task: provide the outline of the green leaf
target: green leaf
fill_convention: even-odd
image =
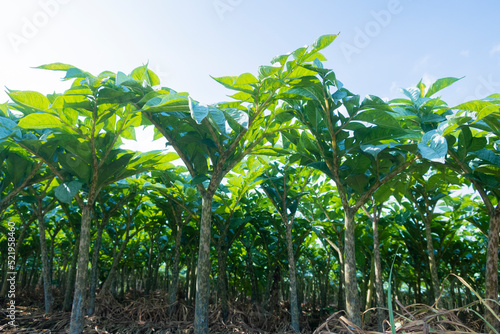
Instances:
[[[70,172],[75,175],[83,181],[88,182],[90,178],[91,170],[90,166],[81,156],[69,153],[64,154],[58,154],[58,158],[62,168]]]
[[[85,72],[77,68],[73,67],[74,68],[69,68],[66,72],[66,74],[63,80],[67,80],[77,78],[84,78],[91,77],[91,75],[87,72]]]
[[[4,104],[0,104],[0,115],[2,116],[6,116],[6,117],[10,115],[9,109],[8,108],[8,104],[6,103],[2,103]]]
[[[160,81],[158,76],[152,71],[150,69],[149,70],[147,65],[145,65],[134,69],[130,75],[130,77],[137,81],[141,83],[145,81],[147,82],[149,86],[153,86],[160,85]]]
[[[402,89],[402,91],[406,96],[410,98],[410,100],[414,103],[417,101],[420,96],[420,90],[416,88],[412,87],[411,87],[407,89]]]
[[[292,55],[294,59],[300,61],[300,60],[307,50],[307,47],[300,47],[292,52]]]
[[[237,78],[234,83],[234,85],[245,85],[254,83],[258,83],[259,81],[253,74],[249,73],[244,73],[237,77]]]
[[[426,114],[428,115],[423,115],[421,118],[421,123],[429,123],[442,122],[446,120],[446,118],[441,115],[435,114]]]
[[[192,117],[199,125],[203,120],[209,113],[209,107],[205,105],[201,105],[189,97],[189,107],[191,114]]]
[[[210,118],[216,125],[221,133],[226,134],[226,121],[224,113],[219,109],[211,106],[209,107],[208,107]]]
[[[290,154],[290,151],[280,148],[276,147],[262,146],[264,147],[257,148],[252,151],[253,156],[254,155],[258,155],[277,156],[285,156]]]
[[[347,97],[348,93],[345,90],[341,89],[343,90],[338,90],[334,93],[332,94],[332,98],[333,98],[335,103],[336,103],[342,99],[346,97]]]
[[[72,108],[80,108],[92,111],[93,107],[92,103],[85,95],[75,94],[67,94],[59,96],[55,99],[51,106],[51,109],[56,111],[60,114],[63,109]]]
[[[12,92],[8,93],[8,94],[13,101],[25,107],[33,108],[33,109],[41,111],[45,111],[49,108],[50,102],[47,97],[40,93],[35,91],[20,91],[16,92]]]
[[[422,143],[418,143],[418,147],[419,151],[425,159],[436,162],[443,163],[445,162],[445,159],[448,148],[446,139],[435,130],[433,130],[424,134],[422,138]]]
[[[215,80],[224,86],[229,89],[236,90],[242,92],[244,92],[250,95],[254,94],[253,93],[253,88],[251,85],[247,84],[238,84],[234,83],[239,79],[242,80],[239,82],[251,81],[253,80],[250,76],[244,75],[241,78],[233,76],[215,77],[211,77]],[[252,77],[254,76],[250,74]]]
[[[310,70],[305,67],[301,66],[296,68],[289,74],[288,79],[305,78],[309,79],[311,77],[317,74],[316,71]]]
[[[381,145],[361,145],[360,147],[364,152],[369,154],[376,158],[379,153],[384,149],[388,147],[388,145],[383,145],[383,144]]]
[[[65,124],[57,117],[51,114],[43,113],[33,113],[23,117],[19,122],[19,127],[29,129],[41,129],[61,127]]]
[[[365,173],[369,169],[372,164],[372,162],[366,155],[362,154],[356,155],[349,155],[346,160],[341,166],[340,169],[347,172],[348,174],[352,174],[356,175]]]
[[[394,113],[394,117],[400,119],[417,119],[419,118],[414,112],[409,109],[400,107],[394,107],[393,109]]]
[[[377,127],[362,128],[354,130],[355,136],[359,142],[363,145],[374,144],[378,144],[383,140],[403,138],[408,139],[420,139],[419,133],[407,130],[394,129],[376,126]]]
[[[346,184],[353,189],[356,193],[360,194],[364,192],[365,191],[369,181],[368,177],[364,174],[358,174],[356,175],[352,175],[348,176],[345,180]]]
[[[371,110],[366,110],[360,113],[353,118],[354,120],[361,121],[377,125],[384,128],[401,129],[401,127],[396,119],[386,112],[382,110],[370,109]]]
[[[445,77],[447,78],[442,78],[435,81],[429,88],[425,96],[426,97],[430,97],[436,93],[437,92],[449,86],[455,82],[463,78],[464,77],[459,78],[449,77]]]
[[[16,129],[17,123],[12,120],[8,118],[0,116],[0,140],[5,138],[9,136],[14,133],[19,131],[20,130]]]
[[[13,153],[9,153],[5,159],[6,163],[7,171],[5,180],[7,183],[12,182],[15,187],[19,186],[20,184],[29,173],[30,171],[30,164],[28,160],[24,157],[20,155]]]
[[[425,95],[425,88],[426,88],[425,84],[422,83],[422,80],[420,80],[420,81],[416,86],[420,91],[420,97],[424,97]]]
[[[140,111],[157,112],[190,112],[188,97],[177,93],[171,94],[165,94],[154,97],[148,100]]]
[[[234,131],[238,131],[240,126],[246,129],[248,128],[249,117],[247,113],[241,110],[233,108],[230,109],[222,110],[229,124]]]
[[[393,110],[390,106],[390,105],[380,98],[376,96],[373,95],[369,95],[363,99],[361,106],[364,109],[373,109],[386,111],[391,112],[393,112]]]
[[[331,44],[336,38],[339,35],[331,34],[326,34],[328,35],[323,35],[318,38],[313,44],[312,47],[316,50],[314,51],[318,51],[325,48]]]
[[[487,187],[489,187],[493,188],[498,187],[499,182],[497,181],[493,181],[492,177],[496,178],[500,181],[500,166],[492,165],[481,165],[478,167],[474,168],[474,172],[477,173],[477,172],[482,173],[487,175],[484,176],[486,183],[485,181]]]
[[[287,62],[286,61],[290,55],[291,54],[286,54],[284,55],[280,55],[276,56],[271,60],[271,64],[273,64],[280,63],[278,64],[283,65]]]
[[[232,95],[230,95],[230,97],[236,100],[247,102],[249,102],[253,101],[253,97],[252,95],[245,92],[241,92],[241,91]]]
[[[99,176],[99,184],[105,184],[115,179],[122,174],[125,170],[129,169],[133,169],[133,167],[128,165],[135,153],[126,153],[119,156],[119,157],[106,164],[104,164],[101,172]]]
[[[297,95],[318,101],[322,100],[322,90],[318,87],[314,86],[311,86],[307,87],[301,87],[293,88],[287,91],[286,94],[292,94]]]
[[[203,174],[198,174],[200,175],[195,176],[190,182],[191,185],[195,185],[203,182],[210,179],[207,175]]]
[[[475,154],[477,157],[483,160],[485,160],[497,166],[500,166],[500,154],[497,154],[487,149],[483,148],[483,149],[477,151]]]
[[[458,105],[452,108],[452,109],[456,109],[470,111],[474,111],[479,112],[485,108],[491,106],[492,104],[493,103],[481,100],[472,100]]]
[[[115,83],[117,86],[121,86],[123,83],[131,81],[134,81],[134,79],[122,72],[117,72],[116,77]]]
[[[47,64],[36,67],[36,68],[41,69],[51,70],[56,71],[66,71],[72,68],[76,68],[76,67],[71,65],[60,63],[49,63],[51,64]]]
[[[263,79],[272,75],[281,69],[279,68],[281,67],[269,66],[260,66],[258,71],[260,80],[261,79]]]
[[[492,104],[492,105],[485,107],[479,111],[476,115],[476,118],[473,123],[477,122],[478,121],[491,114],[491,113],[498,112],[500,108],[500,106],[498,105]]]
[[[66,203],[71,203],[72,198],[76,195],[81,188],[83,184],[77,181],[69,181],[71,182],[66,182],[61,184],[57,187],[55,189],[55,195],[61,202]]]
[[[391,187],[390,182],[386,182],[388,183],[385,183],[381,186],[374,192],[373,197],[377,203],[383,203],[387,201],[393,193],[394,192],[392,188]]]
[[[458,140],[459,145],[457,151],[461,159],[465,159],[466,155],[471,152],[477,151],[485,147],[487,140],[485,137],[474,137],[469,127],[467,126],[463,126],[459,135]]]

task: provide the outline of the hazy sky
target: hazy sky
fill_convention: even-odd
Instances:
[[[267,65],[275,55],[286,53],[312,42],[320,35],[340,32],[339,38],[323,52],[328,59],[326,66],[333,69],[346,88],[360,95],[373,94],[387,99],[400,96],[399,89],[415,85],[422,77],[426,83],[445,76],[466,77],[441,93],[443,99],[453,106],[468,99],[481,98],[500,90],[500,0],[474,1],[355,0],[351,1],[241,0],[131,1],[127,0],[0,0],[0,86],[17,90],[36,90],[44,93],[61,92],[68,87],[68,82],[61,82],[62,73],[38,70],[31,67],[54,62],[67,63],[95,74],[105,70],[129,72],[136,67],[148,63],[159,76],[163,85],[179,91],[187,91],[199,102],[209,103],[227,100],[226,94],[232,94],[209,77],[211,76],[237,75],[246,72],[256,73],[259,65]],[[9,99],[2,88],[0,102]]]

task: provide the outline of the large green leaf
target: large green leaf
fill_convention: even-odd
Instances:
[[[325,98],[323,98],[323,92],[321,88],[321,86],[311,86],[307,87],[301,87],[293,88],[287,91],[286,95],[290,94],[294,95],[298,95],[301,97],[312,99],[318,101],[320,101]]]
[[[53,63],[37,66],[39,67],[35,67],[39,69],[44,69],[58,71],[66,71],[72,68],[77,68],[74,66],[70,65],[57,62],[58,63]]]
[[[485,147],[487,140],[485,137],[474,137],[469,127],[467,126],[463,126],[460,133],[458,142],[459,146],[457,151],[460,157],[464,159],[468,153],[472,152],[477,151]]]
[[[288,150],[276,147],[264,146],[260,146],[262,147],[255,148],[252,153],[252,154],[256,155],[275,156],[285,156],[291,153]]]
[[[71,173],[76,176],[81,180],[86,183],[90,180],[91,169],[89,164],[85,161],[79,156],[69,153],[60,153],[57,155],[61,165],[63,169]]]
[[[129,76],[124,73],[119,71],[118,73],[117,71],[115,82],[116,85],[119,86],[123,85],[125,83],[129,82],[133,82],[134,80],[133,78]]]
[[[61,202],[66,203],[71,203],[72,198],[76,195],[81,188],[83,184],[77,181],[69,181],[71,182],[66,182],[61,184],[57,187],[55,189],[55,195]]]
[[[30,164],[28,160],[24,157],[18,154],[14,153],[9,153],[6,159],[7,175],[6,179],[7,183],[12,182],[16,187],[23,181],[25,177],[30,171]]]
[[[383,203],[387,201],[394,192],[394,191],[391,186],[391,182],[386,182],[388,183],[385,183],[376,190],[373,195],[374,200],[378,203]]]
[[[64,126],[64,123],[56,116],[51,114],[43,113],[33,113],[23,117],[19,122],[19,127],[29,129],[38,129],[55,128]]]
[[[114,179],[122,174],[122,172],[126,169],[128,164],[135,154],[132,153],[127,153],[123,154],[120,154],[114,159],[108,163],[103,165],[103,168],[99,176],[99,184],[106,184],[108,181],[108,179]]]
[[[153,97],[146,102],[143,107],[140,111],[157,112],[190,112],[189,104],[187,96],[176,93],[170,94],[165,94]]]
[[[422,138],[422,142],[418,144],[418,148],[423,157],[424,158],[435,162],[444,163],[446,155],[448,148],[446,139],[441,135],[439,134],[437,130],[433,130],[424,134]]]
[[[407,89],[402,89],[403,94],[404,94],[411,99],[410,100],[414,103],[419,99],[421,93],[420,90],[414,87],[411,87]]]
[[[420,139],[419,133],[413,131],[375,126],[377,127],[360,128],[354,130],[355,137],[360,145],[378,144],[382,141],[392,139],[404,138],[413,139]]]
[[[158,77],[154,72],[149,69],[147,65],[144,65],[133,70],[131,74],[130,73],[130,77],[141,83],[145,81],[148,85],[153,86],[159,85],[160,81]]]
[[[59,114],[63,109],[72,108],[78,109],[80,108],[88,110],[93,110],[93,105],[89,99],[86,95],[76,94],[67,94],[59,96],[55,99],[51,106],[51,109],[57,111]]]
[[[453,109],[456,109],[470,111],[474,111],[479,112],[485,108],[489,107],[493,104],[491,102],[480,100],[471,100],[453,107]]]
[[[332,98],[333,98],[335,103],[336,103],[341,100],[348,96],[348,94],[346,90],[342,89],[336,91],[332,94]]]
[[[258,80],[253,74],[249,73],[244,73],[239,76],[238,76],[234,82],[234,84],[235,86],[244,85],[255,83],[256,83],[260,82]]]
[[[441,78],[435,81],[429,88],[426,94],[425,93],[425,97],[430,97],[436,93],[437,92],[449,86],[455,82],[463,78],[445,77],[447,78]]]
[[[191,179],[190,184],[192,185],[196,185],[205,181],[210,180],[210,179],[207,175],[203,174],[200,174]]]
[[[331,44],[336,38],[339,35],[331,34],[326,34],[328,35],[323,35],[318,38],[313,44],[312,46],[316,52],[317,51],[318,51],[325,48]]]
[[[303,56],[306,52],[307,51],[307,47],[301,47],[295,50],[291,53],[292,55],[295,60],[300,61]]]
[[[216,126],[222,134],[226,134],[226,119],[224,113],[219,109],[211,106],[207,109],[209,109],[209,113],[210,117],[209,118]]]
[[[17,91],[15,92],[9,92],[8,94],[11,99],[15,102],[25,107],[31,108],[40,111],[45,111],[49,108],[50,102],[48,98],[42,94],[38,92],[34,91]]]
[[[385,101],[378,97],[373,95],[368,95],[368,96],[364,98],[360,106],[364,109],[369,109],[384,110],[389,112],[393,112],[393,110],[390,105],[385,102]]]
[[[401,129],[401,127],[396,119],[386,112],[382,110],[374,109],[369,109],[371,110],[366,110],[358,114],[354,118],[354,120],[361,121],[377,125],[381,127],[395,129]]]
[[[280,63],[278,64],[283,65],[287,62],[286,61],[290,55],[291,54],[286,54],[284,55],[280,55],[273,57],[272,61],[271,59],[271,64],[275,64]]]
[[[476,114],[476,118],[473,123],[474,123],[482,119],[491,114],[499,111],[500,110],[500,106],[495,104],[493,104],[483,108]]]
[[[358,174],[356,175],[352,175],[348,176],[345,180],[346,184],[351,188],[358,194],[361,194],[366,191],[367,186],[369,181],[368,177],[364,174]]]
[[[280,67],[272,66],[260,66],[258,71],[259,73],[259,79],[263,79],[272,76],[272,75],[280,70]]]
[[[190,98],[189,99],[189,106],[192,118],[199,124],[203,121],[203,120],[209,113],[209,107],[205,105],[202,105],[195,101]]]
[[[2,104],[0,102],[0,116],[5,117],[7,117],[11,114],[10,113],[7,102]]]
[[[0,116],[0,140],[6,138],[16,132],[20,135],[20,133],[18,129],[16,129],[17,123],[12,120],[6,117],[4,117]]]
[[[388,145],[380,144],[382,145],[361,145],[360,148],[366,153],[370,153],[368,154],[372,155],[375,159],[379,153],[384,149],[388,147]]]
[[[494,152],[490,150],[484,148],[474,153],[479,158],[485,160],[495,165],[500,167],[500,154]]]
[[[362,154],[355,155],[349,155],[345,161],[344,161],[340,167],[341,172],[348,175],[351,174],[362,174],[366,172],[371,166],[372,162],[366,155]]]
[[[77,68],[69,68],[66,72],[66,76],[62,79],[65,80],[80,78],[88,78],[93,76],[89,73],[81,70]]]
[[[222,110],[229,124],[234,131],[238,131],[240,126],[246,129],[248,128],[249,117],[247,113],[241,110],[234,108],[229,108],[231,109]]]
[[[258,81],[253,75],[249,73],[245,73],[238,77],[234,76],[212,77],[215,80],[229,89],[235,90],[249,94],[251,96],[253,93],[253,87],[250,83],[256,83],[256,79],[258,83]]]

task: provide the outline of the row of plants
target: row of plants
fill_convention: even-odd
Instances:
[[[161,87],[158,77],[145,65],[128,74],[105,71],[96,76],[70,65],[53,63],[38,68],[63,72],[72,85],[65,93],[44,95],[38,92],[8,90],[12,102],[1,105],[0,127],[2,166],[0,213],[5,229],[8,221],[17,221],[20,233],[16,247],[21,284],[32,285],[41,266],[46,313],[52,310],[52,285],[55,280],[65,293],[64,308],[71,311],[70,334],[83,331],[84,315],[93,313],[97,287],[102,294],[111,291],[123,293],[140,282],[148,293],[160,287],[168,288],[169,312],[173,315],[179,298],[194,301],[194,332],[208,333],[210,291],[216,290],[224,319],[228,317],[230,298],[250,296],[251,300],[274,310],[280,298],[288,299],[292,330],[300,331],[300,313],[304,314],[304,300],[325,307],[334,301],[354,325],[362,326],[361,311],[377,301],[379,329],[385,316],[383,259],[396,259],[394,294],[414,302],[464,304],[463,293],[452,278],[445,298],[439,298],[446,273],[460,273],[488,299],[482,311],[487,322],[498,327],[498,239],[500,220],[499,94],[451,107],[435,94],[460,79],[443,77],[427,87],[422,82],[403,92],[405,97],[387,101],[371,95],[362,99],[345,88],[331,69],[324,68],[322,50],[334,41],[336,35],[323,35],[310,46],[274,58],[269,66],[261,66],[256,77],[252,73],[214,79],[232,91],[231,101],[207,106],[167,87]],[[135,127],[154,126],[155,138],[166,138],[168,148],[162,152],[132,152],[121,148],[123,139],[135,139]],[[2,295],[7,284],[4,269]],[[467,187],[475,191],[471,196],[464,193]]]

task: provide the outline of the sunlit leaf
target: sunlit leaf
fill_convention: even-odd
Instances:
[[[448,148],[447,144],[446,139],[435,130],[433,130],[424,134],[422,138],[422,142],[418,143],[418,147],[419,151],[425,159],[436,162],[443,163],[445,162],[445,159]]]
[[[78,192],[81,188],[83,184],[77,181],[71,181],[69,182],[63,183],[59,185],[59,186],[55,188],[55,195],[61,202],[66,203],[71,203],[72,199]]]
[[[48,109],[50,103],[48,99],[42,94],[38,92],[32,91],[18,91],[16,92],[9,92],[8,94],[11,99],[15,102],[23,106],[35,109],[35,110],[44,111]]]
[[[445,77],[447,78],[441,78],[435,81],[429,88],[426,94],[425,93],[425,97],[430,97],[439,91],[449,86],[455,82],[463,78]]]
[[[36,129],[55,128],[59,127],[64,126],[64,123],[57,117],[51,114],[43,113],[33,113],[23,117],[19,122],[19,127],[29,129]]]

